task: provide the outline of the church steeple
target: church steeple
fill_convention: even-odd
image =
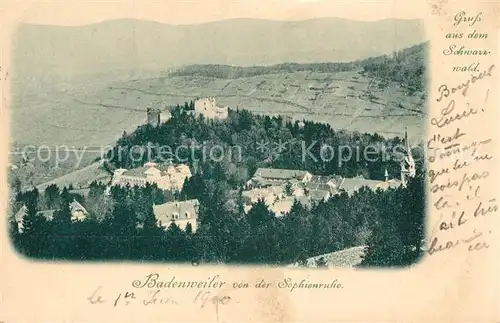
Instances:
[[[403,185],[406,186],[408,179],[414,177],[416,173],[415,164],[415,162],[412,156],[411,147],[409,143],[407,129],[405,126],[405,138],[406,154],[404,158],[401,163],[401,180]]]

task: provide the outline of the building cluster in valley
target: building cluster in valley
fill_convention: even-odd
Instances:
[[[259,168],[247,183],[245,189],[242,194],[244,201],[244,209],[247,213],[258,200],[263,200],[270,210],[278,216],[284,215],[290,211],[295,201],[299,202],[305,207],[309,207],[315,203],[328,200],[334,195],[344,192],[350,196],[363,187],[373,190],[379,189],[384,190],[401,186],[406,187],[408,180],[416,175],[415,161],[412,156],[411,149],[408,139],[407,132],[405,132],[406,154],[400,165],[400,179],[390,179],[386,169],[384,181],[366,179],[362,176],[358,176],[353,178],[346,178],[338,175],[324,176],[314,175],[306,171],[285,169]]]
[[[385,174],[385,180],[370,180],[359,176],[352,178],[346,178],[338,175],[324,176],[315,175],[303,170],[263,168],[257,169],[253,176],[246,182],[242,194],[244,205],[244,211],[247,213],[257,201],[262,200],[276,216],[282,216],[289,213],[295,201],[308,208],[321,201],[326,201],[335,195],[344,192],[351,195],[363,187],[375,190],[379,189],[384,190],[405,186],[410,178],[415,176],[415,162],[412,156],[406,131],[405,133],[406,155],[401,164],[400,179],[390,179],[386,169]],[[148,162],[141,167],[132,169],[119,168],[114,171],[112,178],[106,189],[106,194],[109,195],[112,186],[132,187],[153,184],[165,191],[178,192],[182,190],[184,184],[192,175],[189,165],[181,164],[177,165]],[[184,201],[173,201],[158,205],[153,205],[153,211],[158,225],[166,228],[172,223],[177,224],[181,229],[185,230],[189,223],[193,232],[197,230],[198,225],[199,201],[195,199]],[[228,108],[218,106],[212,97],[194,101],[194,115],[201,115],[211,119],[225,119],[228,115]],[[70,205],[71,221],[81,221],[87,218],[90,213],[75,199]],[[147,111],[147,123],[157,126],[171,117],[168,111],[161,117],[161,110],[149,107]],[[14,216],[20,233],[23,229],[23,219],[29,211],[25,205]],[[54,218],[55,210],[47,210],[36,213],[50,221]]]

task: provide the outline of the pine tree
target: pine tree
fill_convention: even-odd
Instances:
[[[58,207],[59,203],[60,194],[58,186],[55,184],[51,184],[45,189],[44,194],[47,202],[47,206],[50,210],[51,209]]]
[[[253,229],[259,226],[264,225],[270,222],[273,217],[268,209],[268,207],[263,199],[258,199],[258,202],[254,203],[252,207],[249,211],[247,215],[248,222]]]
[[[425,191],[425,187],[424,176],[419,175],[410,180],[406,189],[403,195],[403,202],[404,208],[401,217],[397,223],[397,229],[400,235],[402,243],[404,247],[404,262],[406,266],[414,263],[422,256],[422,242],[424,238],[425,230],[425,216],[426,212]]]
[[[285,192],[287,196],[291,196],[293,194],[292,185],[290,182],[287,182],[285,186]]]
[[[23,248],[29,256],[40,258],[45,256],[49,245],[48,236],[48,228],[46,219],[42,216],[38,214],[38,190],[34,189],[31,193],[29,198],[26,203],[27,211],[23,218],[22,222],[23,230],[20,236],[20,241],[23,246]]]

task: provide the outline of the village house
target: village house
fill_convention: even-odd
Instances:
[[[159,226],[165,228],[165,229],[169,227],[171,223],[175,223],[180,229],[185,230],[189,222],[192,228],[192,232],[195,232],[197,228],[197,223],[199,208],[199,202],[196,198],[191,200],[183,201],[175,201],[166,203],[159,205],[153,205],[153,211],[156,219]]]
[[[229,110],[227,106],[223,107],[217,105],[214,97],[199,99],[194,102],[194,112],[196,116],[202,115],[208,119],[215,119],[222,120],[227,119],[228,115],[228,110]]]
[[[71,220],[74,221],[82,221],[86,219],[89,214],[85,208],[78,202],[75,200],[70,204]]]
[[[295,200],[297,200],[305,206],[311,206],[311,198],[316,198],[314,194],[309,194],[303,186],[305,185],[295,180],[292,180],[280,185],[270,186],[262,188],[253,188],[242,192],[245,213],[247,213],[258,200],[262,199],[271,211],[272,211],[278,216],[284,215],[284,214],[289,212]]]
[[[281,200],[277,201],[269,207],[269,210],[273,212],[277,217],[281,217],[290,212],[295,201],[299,202],[303,206],[307,208],[311,207],[311,200],[306,196],[287,196]]]
[[[363,187],[373,190],[381,189],[382,190],[387,190],[391,188],[396,188],[401,186],[406,187],[409,180],[416,176],[416,167],[415,162],[412,156],[411,148],[409,143],[407,131],[405,129],[405,136],[406,154],[400,164],[400,179],[389,179],[389,175],[387,169],[386,169],[384,174],[385,180],[381,181],[365,179],[363,176],[358,176],[354,178],[343,178],[339,186],[339,191],[343,191],[351,195]]]
[[[156,184],[161,190],[180,191],[184,185],[184,181],[188,179],[192,176],[189,166],[182,164],[176,166],[172,165],[162,165],[150,162],[141,167],[129,170],[125,169],[118,169],[114,171],[112,185],[118,185],[123,186],[130,185],[131,187],[136,186],[145,186],[147,183],[152,184]]]
[[[281,185],[289,182],[293,184],[300,183],[298,182],[304,183],[309,182],[313,176],[309,172],[300,170],[281,169],[265,168],[260,168],[256,170],[253,176],[246,184],[247,188],[260,187],[265,187]]]
[[[78,202],[75,199],[70,205],[71,221],[81,221],[85,220],[88,215],[87,210]],[[21,233],[23,232],[23,218],[27,215],[28,209],[24,204],[14,216],[15,221],[17,222],[18,232]],[[38,211],[35,216],[40,216],[44,217],[48,221],[52,221],[56,213],[56,210],[53,209],[49,210]]]
[[[279,186],[272,186],[274,187],[260,188],[256,188],[249,190],[243,191],[242,194],[244,205],[244,209],[247,213],[257,201],[261,199],[265,202],[266,205],[271,206],[277,201],[282,200],[285,196],[285,192],[283,187]]]
[[[23,205],[14,216],[14,218],[17,224],[18,232],[22,233],[24,228],[23,225],[23,220],[25,216],[26,216],[28,212],[28,208],[24,205]],[[35,216],[40,216],[44,217],[47,221],[49,221],[53,220],[55,214],[55,210],[46,210],[42,211],[38,211]]]
[[[364,187],[365,187],[374,191],[378,189],[386,190],[392,187],[395,188],[401,185],[401,181],[396,180],[386,181],[382,181],[365,179],[363,176],[358,176],[354,178],[344,178],[339,188],[339,192],[346,192],[350,196],[354,194],[357,191]]]

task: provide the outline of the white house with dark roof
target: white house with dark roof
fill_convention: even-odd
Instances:
[[[185,180],[189,179],[192,175],[188,166],[183,164],[175,165],[162,165],[150,162],[141,167],[129,170],[127,169],[119,169],[115,170],[113,178],[112,185],[126,186],[127,184],[131,186],[144,186],[148,183],[151,184],[155,184],[161,189],[165,190],[180,191],[184,184]]]
[[[180,229],[184,230],[189,222],[192,228],[192,231],[195,232],[197,228],[197,223],[199,208],[199,202],[196,198],[191,200],[183,201],[175,201],[166,203],[159,205],[153,205],[153,211],[156,219],[159,226],[164,227],[165,229],[169,227],[172,222],[176,224]]]

